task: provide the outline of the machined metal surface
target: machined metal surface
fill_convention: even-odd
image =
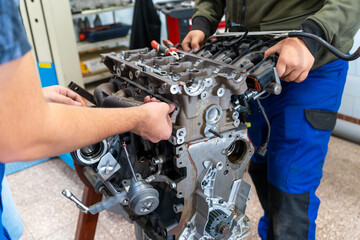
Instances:
[[[200,239],[243,239],[249,234],[250,222],[246,216],[246,207],[252,187],[242,179],[248,163],[255,150],[247,136],[246,118],[251,110],[250,101],[261,96],[266,92],[280,94],[281,86],[274,70],[276,57],[263,59],[264,51],[274,44],[274,40],[264,38],[246,37],[241,39],[234,37],[225,37],[209,41],[196,53],[188,53],[178,49],[179,59],[145,48],[101,55],[102,60],[114,76],[109,83],[101,84],[95,89],[94,98],[98,107],[129,107],[141,105],[145,96],[150,95],[164,102],[175,104],[176,108],[171,116],[173,131],[169,140],[154,144],[131,133],[126,133],[104,140],[101,144],[104,148],[100,151],[96,144],[72,153],[74,160],[85,166],[84,174],[96,190],[105,195],[105,200],[89,208],[97,212],[103,210],[110,210],[123,215],[127,220],[135,222],[137,239],[179,239],[183,240]],[[88,159],[83,159],[84,153]]]

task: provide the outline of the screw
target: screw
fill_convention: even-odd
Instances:
[[[226,91],[222,88],[220,88],[217,90],[217,94],[219,98],[220,97],[224,96],[225,92]]]
[[[240,120],[239,119],[235,119],[233,124],[234,124],[235,127],[238,127],[240,124]]]
[[[171,182],[170,184],[170,188],[173,189],[175,189],[177,185],[176,184],[175,182]]]
[[[234,211],[235,209],[235,205],[233,203],[229,205],[229,209],[230,211]]]
[[[208,93],[205,91],[203,92],[202,92],[200,96],[202,100],[206,99],[208,97]]]
[[[191,222],[187,222],[186,225],[186,227],[191,229],[192,227],[193,229],[193,223]]]
[[[221,170],[223,167],[223,166],[222,162],[218,162],[216,165],[217,170]]]

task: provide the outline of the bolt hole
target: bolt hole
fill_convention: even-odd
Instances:
[[[36,18],[35,17],[35,22],[38,23],[38,19]]]
[[[225,170],[223,174],[226,175],[227,175],[229,171],[227,170]]]

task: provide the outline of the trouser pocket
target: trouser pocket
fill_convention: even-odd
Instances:
[[[328,110],[312,109],[305,109],[305,115],[306,119],[310,124],[313,128],[321,130],[331,131],[334,129],[336,122],[337,116],[337,112],[327,111]]]

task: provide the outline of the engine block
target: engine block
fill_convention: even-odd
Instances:
[[[106,139],[101,142],[78,150],[72,153],[75,162],[81,165],[83,177],[99,192],[105,196],[105,200],[88,208],[84,206],[82,210],[94,214],[103,210],[109,210],[120,214],[135,225],[137,239],[244,239],[249,232],[250,222],[245,213],[251,186],[242,179],[248,163],[255,150],[247,135],[246,117],[251,112],[250,101],[267,92],[278,94],[282,89],[274,69],[276,62],[276,55],[263,60],[264,52],[277,41],[265,38],[238,37],[222,37],[208,41],[197,53],[190,53],[178,50],[179,59],[145,48],[101,55],[101,59],[113,75],[111,81],[96,87],[94,95],[97,107],[130,107],[142,104],[144,97],[150,95],[164,102],[173,103],[176,107],[171,116],[173,131],[170,140],[152,143],[132,133],[126,133]]]

